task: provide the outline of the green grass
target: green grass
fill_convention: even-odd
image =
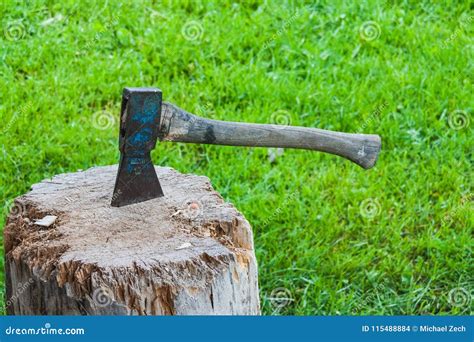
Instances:
[[[117,145],[119,108],[123,86],[152,86],[162,88],[165,99],[200,115],[218,119],[264,123],[274,120],[304,126],[351,132],[377,133],[382,136],[383,148],[376,168],[366,171],[339,157],[313,152],[286,150],[271,163],[265,148],[244,148],[162,143],[153,152],[153,162],[185,172],[209,176],[215,188],[244,214],[253,225],[264,314],[473,314],[472,204],[473,14],[468,2],[447,1],[438,5],[429,1],[345,2],[322,1],[311,5],[289,2],[211,4],[182,1],[109,1],[107,5],[93,1],[40,1],[16,3],[5,1],[0,6],[2,30],[0,64],[0,197],[5,207],[0,223],[3,227],[10,201],[27,191],[32,184],[59,173],[117,163],[119,155]],[[381,35],[369,41],[360,34],[361,25],[375,20]],[[465,297],[460,304],[449,299],[458,292]],[[290,300],[272,300],[280,295],[289,296]],[[11,25],[17,25],[20,34],[16,37]]]

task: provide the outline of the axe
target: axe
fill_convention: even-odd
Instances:
[[[338,155],[351,161],[366,169],[373,167],[377,159],[381,146],[381,138],[377,135],[355,134],[336,132],[321,129],[269,124],[258,124],[231,122],[207,119],[191,114],[170,103],[162,102],[162,91],[155,88],[124,88],[121,108],[119,146],[121,156],[111,205],[118,207],[153,199],[164,195],[150,157],[151,150],[155,147],[157,140],[189,143],[257,147],[276,147],[314,150]]]

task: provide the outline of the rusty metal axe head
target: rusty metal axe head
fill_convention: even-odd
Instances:
[[[160,120],[162,97],[160,89],[144,88],[125,88],[123,92],[120,121],[119,147],[121,155],[111,206],[121,206],[140,202],[157,197],[163,196],[163,192],[150,157],[150,152],[156,145]]]

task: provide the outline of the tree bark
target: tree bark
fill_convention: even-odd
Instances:
[[[254,252],[252,231],[248,221],[213,189],[207,177],[179,173],[171,168],[155,167],[166,196],[144,202],[118,208],[110,206],[117,166],[91,168],[86,171],[59,175],[34,185],[29,193],[16,199],[4,231],[6,280],[6,313],[15,315],[260,315],[256,260]]]

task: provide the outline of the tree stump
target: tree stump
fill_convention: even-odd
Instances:
[[[252,231],[248,221],[213,189],[207,177],[179,173],[171,168],[155,167],[166,196],[144,202],[117,208],[110,205],[117,170],[117,166],[105,166],[79,172],[59,175],[34,185],[31,191],[15,200],[4,231],[6,280],[6,305],[8,314],[19,315],[253,315],[260,314],[256,260],[254,252]]]

